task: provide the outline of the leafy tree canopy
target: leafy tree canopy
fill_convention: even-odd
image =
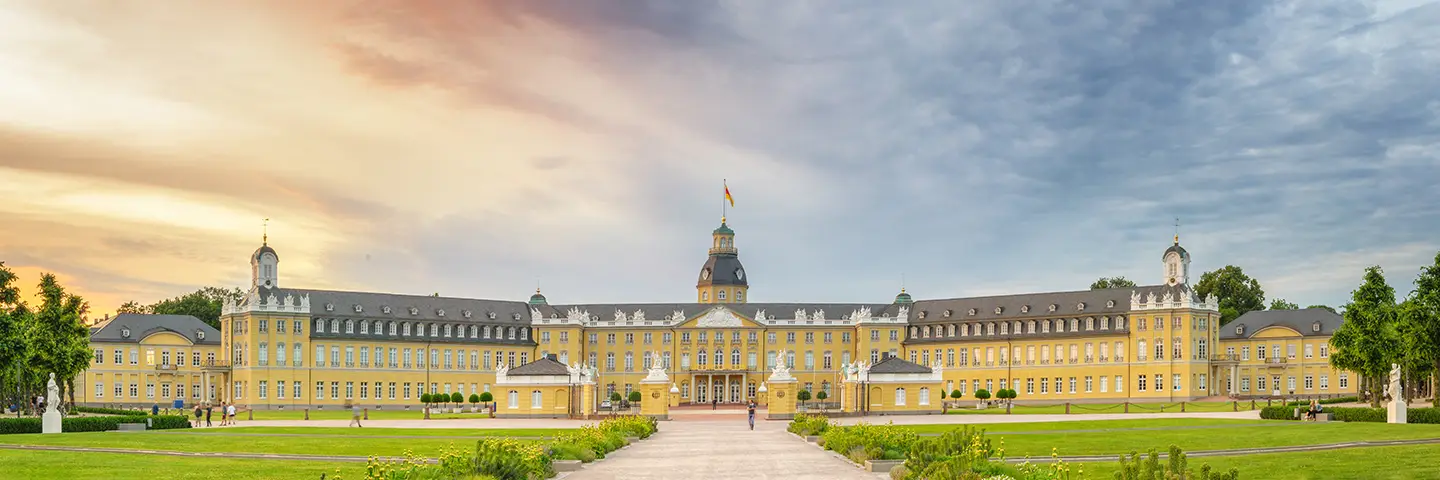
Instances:
[[[1228,265],[1220,269],[1204,273],[1195,287],[1195,292],[1200,296],[1214,295],[1218,300],[1222,326],[1230,322],[1247,312],[1265,309],[1264,292],[1258,281],[1244,274],[1240,266]]]
[[[1122,276],[1117,276],[1115,277],[1101,277],[1091,284],[1090,289],[1095,290],[1114,288],[1131,288],[1136,287],[1136,283]]]
[[[1269,308],[1271,310],[1297,310],[1300,308],[1297,304],[1289,302],[1281,298],[1276,298],[1271,301]]]
[[[1440,253],[1436,254],[1433,265],[1422,267],[1414,283],[1415,287],[1408,298],[1400,307],[1399,317],[1400,323],[1398,330],[1408,370],[1418,373],[1429,372],[1432,376],[1432,381],[1440,380]],[[1433,396],[1432,406],[1440,406],[1440,396]]]
[[[227,300],[238,303],[243,298],[245,293],[238,288],[226,289],[215,287],[203,287],[196,291],[173,298],[160,301],[150,305],[141,305],[133,301],[127,302],[121,305],[116,313],[133,313],[179,315],[190,315],[215,328],[219,329],[219,320],[223,304]]]
[[[1305,308],[1307,309],[1314,308],[1318,308],[1327,310],[1333,313],[1339,313],[1335,309],[1329,306],[1325,305],[1318,304],[1316,305],[1311,305]]]
[[[1332,365],[1339,368],[1357,372],[1368,378],[1377,379],[1387,377],[1393,359],[1397,361],[1394,336],[1397,317],[1394,289],[1387,284],[1380,266],[1371,266],[1366,269],[1363,282],[1352,294],[1352,301],[1345,306],[1344,321],[1331,338],[1330,343],[1335,347],[1330,359]],[[1372,396],[1372,405],[1378,406],[1379,394]]]

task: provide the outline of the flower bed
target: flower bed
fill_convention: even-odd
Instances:
[[[821,442],[824,448],[836,452],[862,465],[866,460],[899,460],[905,458],[905,453],[919,438],[913,431],[890,424],[878,425],[860,423],[853,426],[827,428],[821,436]]]
[[[792,420],[787,428],[789,432],[802,436],[808,436],[821,435],[831,426],[828,418],[822,415],[797,414]]]

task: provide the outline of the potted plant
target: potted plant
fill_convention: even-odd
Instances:
[[[802,389],[796,393],[796,398],[800,406],[804,407],[806,401],[810,399],[811,395],[809,391]]]
[[[479,397],[480,402],[490,404],[493,400],[493,395],[488,391],[486,392],[482,392]],[[494,416],[494,405],[492,404],[489,409],[489,414],[492,419]]]
[[[456,414],[462,413],[462,406],[465,400],[463,394],[458,392],[453,392],[450,396],[449,401],[455,405],[452,412]]]
[[[955,389],[950,392],[949,397],[952,399],[956,400],[955,404],[958,406],[959,403],[958,400],[963,397],[963,393],[958,390],[959,389]]]
[[[618,408],[623,396],[618,392],[612,392],[610,396],[611,406],[612,411]]]
[[[642,395],[637,391],[632,391],[629,395],[628,399],[630,403],[632,409],[637,410],[641,401]]]
[[[469,396],[468,400],[471,405],[471,413],[476,413],[478,410],[477,404],[482,401],[480,395],[473,393]]]
[[[430,417],[430,404],[432,400],[432,396],[427,393],[423,393],[420,397],[420,402],[423,404],[424,418],[428,420]]]
[[[980,389],[975,392],[975,396],[979,402],[977,402],[977,409],[982,409],[986,408],[988,404],[987,400],[991,397],[991,393],[986,389]]]
[[[822,412],[824,412],[826,407],[824,402],[828,398],[828,394],[823,390],[816,393],[816,399],[820,402],[821,406]]]

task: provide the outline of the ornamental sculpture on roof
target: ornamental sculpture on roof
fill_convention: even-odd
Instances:
[[[632,316],[633,321],[645,321],[645,314],[643,310],[636,310]]]
[[[791,370],[786,363],[786,358],[787,352],[782,349],[776,353],[775,367],[772,367],[771,375],[767,381],[784,381],[795,380],[791,374]]]
[[[797,309],[794,314],[794,319],[797,320],[802,320],[802,321],[807,319],[806,313],[804,309]]]

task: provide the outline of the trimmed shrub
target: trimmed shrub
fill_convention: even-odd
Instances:
[[[1122,455],[1119,460],[1120,467],[1113,477],[1117,480],[1147,480],[1180,478],[1198,480],[1239,480],[1238,470],[1233,468],[1225,472],[1216,472],[1207,464],[1202,465],[1200,471],[1196,472],[1188,468],[1186,456],[1179,447],[1172,445],[1169,449],[1169,455],[1166,463],[1162,464],[1159,459],[1158,453],[1153,448],[1149,451],[1147,457],[1143,458],[1136,452],[1132,452],[1128,457]]]
[[[918,440],[918,436],[911,430],[890,424],[878,425],[860,423],[856,425],[843,427],[837,426],[829,427],[821,436],[824,441],[824,448],[844,455],[856,463],[862,463],[866,460],[875,459],[902,459],[911,446]]]
[[[474,404],[476,404],[482,402],[482,401],[481,397],[477,394],[472,393],[469,397],[468,399],[469,403]]]
[[[456,392],[450,394],[450,403],[459,404],[464,403],[465,399],[462,393]]]
[[[639,403],[642,399],[642,394],[638,391],[632,391],[628,397],[628,401],[632,403]]]
[[[484,392],[480,394],[479,401],[484,403],[488,403],[493,401],[493,395],[489,392]]]
[[[149,429],[168,429],[191,428],[188,417],[177,415],[145,416],[131,415],[129,416],[73,417],[62,419],[62,432],[89,432],[117,430],[120,423],[150,423]],[[0,434],[43,433],[43,427],[41,418],[0,419]]]
[[[111,408],[93,407],[81,406],[77,405],[72,409],[74,412],[111,415],[131,416],[138,415],[148,415],[149,410],[131,409],[131,410]]]
[[[1299,419],[1294,414],[1295,407],[1289,406],[1271,406],[1260,409],[1260,416],[1263,419],[1278,420],[1295,420]]]
[[[1434,408],[1415,408],[1407,410],[1407,423],[1432,424],[1440,424],[1440,409]]]

